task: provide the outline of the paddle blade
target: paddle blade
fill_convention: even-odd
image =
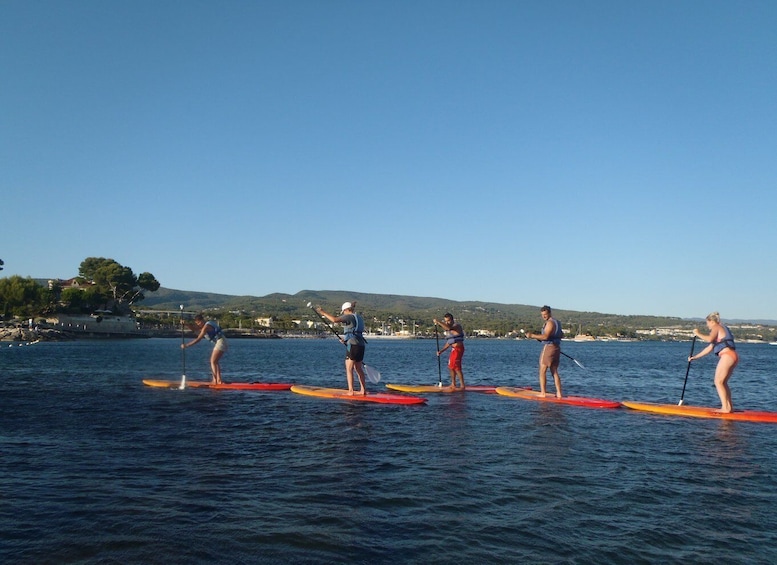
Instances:
[[[381,381],[381,375],[379,371],[372,367],[368,365],[364,364],[363,366],[365,375],[367,379],[370,383],[377,384]]]
[[[182,374],[181,384],[180,382],[179,390],[184,390],[186,385],[186,378],[185,373],[183,376]]]
[[[559,353],[564,356],[571,360],[578,366],[583,369],[585,369],[584,365],[576,359],[562,351]]]

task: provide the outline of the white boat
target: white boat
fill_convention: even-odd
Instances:
[[[597,339],[596,338],[590,335],[577,334],[573,339],[574,342],[585,342],[594,341]]]
[[[573,339],[574,342],[585,342],[594,341],[597,339],[590,335],[582,334],[582,326],[583,325],[579,324],[578,332]]]
[[[363,336],[368,341],[372,339],[398,340],[407,339],[413,339],[417,336],[410,334],[382,334],[364,333]]]

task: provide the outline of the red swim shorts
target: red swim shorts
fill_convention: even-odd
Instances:
[[[464,353],[464,349],[463,345],[458,347],[452,347],[448,362],[448,367],[449,369],[461,371],[462,369],[462,358]]]

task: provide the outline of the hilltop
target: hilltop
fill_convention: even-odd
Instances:
[[[541,322],[539,314],[540,305],[508,304],[474,301],[457,301],[441,298],[363,293],[354,291],[304,290],[295,294],[275,293],[260,297],[228,295],[161,288],[155,292],[146,294],[141,308],[158,310],[177,311],[182,304],[187,312],[216,310],[247,313],[255,317],[296,318],[309,318],[311,314],[307,302],[320,305],[330,312],[337,312],[344,301],[357,301],[359,310],[369,319],[379,320],[402,319],[405,324],[416,322],[428,325],[433,318],[439,318],[446,312],[450,312],[467,327],[473,329],[480,328],[508,332],[520,327],[538,328]],[[699,322],[670,317],[622,315],[554,309],[554,314],[568,328],[590,332],[596,328],[623,329],[650,328],[670,326],[691,327]]]

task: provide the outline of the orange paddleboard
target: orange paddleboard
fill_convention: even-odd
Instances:
[[[495,392],[501,395],[529,400],[539,401],[560,404],[572,405],[593,408],[618,408],[621,404],[615,401],[594,398],[573,396],[568,396],[558,399],[552,393],[548,393],[545,397],[540,396],[540,392],[521,388],[509,387],[498,387]]]
[[[422,404],[426,402],[425,398],[414,396],[398,394],[378,393],[369,393],[366,395],[358,395],[360,394],[349,395],[346,389],[327,388],[299,385],[295,385],[291,387],[291,391],[303,395],[352,401],[391,404]]]

